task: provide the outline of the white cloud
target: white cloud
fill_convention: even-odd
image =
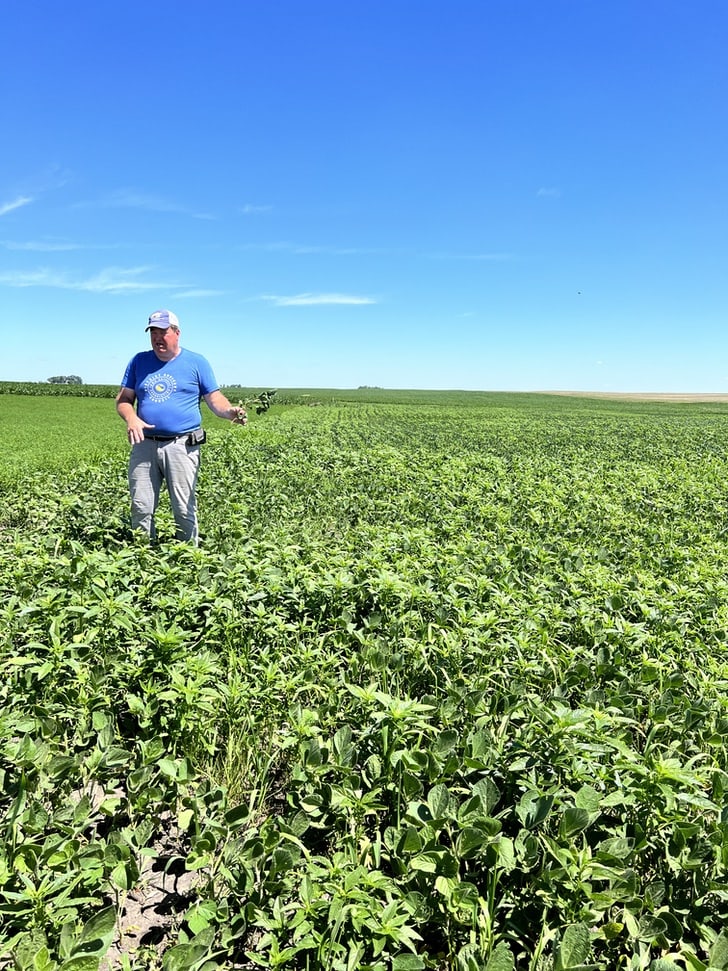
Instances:
[[[248,215],[255,214],[263,214],[271,211],[273,207],[270,205],[256,205],[248,203],[241,207],[240,211],[244,214]]]
[[[46,268],[34,271],[8,272],[0,273],[0,284],[11,287],[22,288],[38,286],[41,287],[56,287],[67,288],[65,278],[60,274],[54,273]]]
[[[382,251],[377,250],[352,247],[339,247],[320,245],[295,244],[290,247],[293,252],[297,254],[312,255],[372,255]]]
[[[507,261],[513,258],[512,254],[508,253],[495,252],[491,253],[487,252],[475,253],[455,253],[441,252],[429,254],[429,259],[470,261],[497,262]]]
[[[142,192],[134,189],[125,188],[114,191],[104,198],[95,202],[76,203],[76,208],[92,208],[96,206],[103,208],[123,208],[140,209],[153,212],[178,214],[188,216],[196,219],[209,220],[215,219],[212,215],[194,210],[186,206],[167,199]]]
[[[223,295],[225,291],[197,287],[193,285],[173,282],[156,277],[146,278],[156,268],[148,266],[142,266],[126,268],[111,266],[103,269],[94,275],[83,278],[45,268],[41,268],[33,271],[9,271],[0,273],[0,285],[18,288],[43,287],[92,293],[101,293],[115,295],[143,293],[159,290],[164,290],[178,298],[203,298]]]
[[[215,297],[224,295],[226,291],[211,289],[191,288],[189,289],[181,290],[175,293],[175,298],[198,298]]]
[[[561,190],[557,187],[542,187],[538,189],[537,196],[541,197],[545,197],[558,198],[561,196]]]
[[[0,205],[0,216],[6,215],[8,213],[33,202],[34,201],[33,197],[27,196],[19,196],[14,200]]]
[[[0,273],[0,284],[16,288],[43,287],[95,293],[124,294],[145,292],[162,289],[171,290],[179,290],[181,285],[157,280],[144,280],[140,278],[152,268],[146,267],[123,268],[109,267],[90,277],[84,279],[74,278],[65,273],[43,268],[34,271],[12,272]]]
[[[171,287],[169,283],[142,280],[138,278],[149,271],[148,267],[126,268],[111,267],[101,271],[95,276],[83,281],[79,288],[90,292],[109,293],[133,293]]]
[[[243,245],[242,249],[248,251],[283,252],[301,255],[369,255],[386,254],[388,251],[378,249],[350,247],[339,247],[328,245],[294,243],[289,241],[280,241],[265,243],[250,243]]]
[[[372,298],[353,295],[330,293],[315,294],[311,293],[303,293],[291,296],[265,295],[260,298],[280,307],[297,306],[344,305],[367,305],[374,304],[378,302]]]
[[[80,244],[62,241],[46,240],[22,242],[16,242],[8,240],[2,240],[0,243],[5,249],[16,251],[43,252],[59,252],[83,249],[86,248]]]

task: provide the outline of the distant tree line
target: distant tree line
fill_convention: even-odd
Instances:
[[[83,384],[82,378],[76,375],[61,375],[47,378],[47,383],[54,384],[79,385]]]

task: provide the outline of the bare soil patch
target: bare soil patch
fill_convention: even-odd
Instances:
[[[164,951],[178,942],[177,933],[187,910],[195,898],[202,875],[199,871],[187,871],[184,860],[188,850],[182,835],[172,821],[171,814],[165,813],[162,820],[163,831],[151,848],[152,853],[141,857],[139,883],[126,894],[120,905],[117,926],[117,937],[101,964],[102,971],[117,971],[123,966],[125,958],[133,960],[143,953],[147,967],[160,968]]]

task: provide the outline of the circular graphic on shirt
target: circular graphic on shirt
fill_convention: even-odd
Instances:
[[[166,373],[157,374],[150,376],[144,381],[143,386],[150,400],[156,403],[166,401],[173,393],[177,387],[176,379],[171,375]]]

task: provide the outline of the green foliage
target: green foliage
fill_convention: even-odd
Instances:
[[[239,404],[254,408],[257,415],[261,415],[267,412],[273,404],[273,400],[277,393],[275,390],[261,392],[253,397],[239,402]]]
[[[425,969],[718,969],[728,967],[728,812],[726,503],[728,410],[717,407],[620,405],[520,396],[416,400],[396,396],[391,402],[319,399],[319,408],[285,400],[243,429],[212,422],[199,487],[204,540],[199,550],[166,538],[158,548],[128,536],[124,446],[58,464],[38,454],[0,470],[0,954],[22,969],[101,968],[114,948],[129,968]],[[156,949],[125,943],[128,908],[149,883],[152,865],[186,881]],[[83,409],[88,429],[102,413],[118,423],[109,402],[63,400]],[[34,397],[8,396],[17,413],[38,418]]]
[[[77,375],[57,376],[48,379],[46,383],[34,382],[0,382],[0,395],[18,395],[34,397],[56,397],[115,398],[118,391],[118,386],[103,385],[85,385]]]

